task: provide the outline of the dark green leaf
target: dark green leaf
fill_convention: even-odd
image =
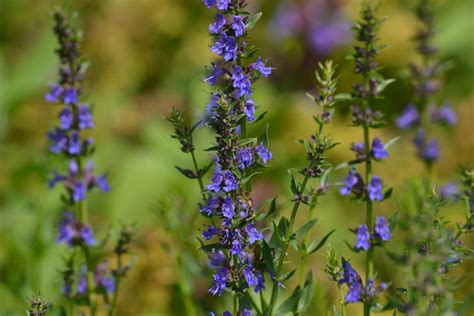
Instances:
[[[262,12],[260,12],[250,17],[245,27],[247,32],[253,29],[256,24],[260,19],[262,16]]]
[[[295,234],[297,239],[303,236],[315,225],[318,220],[319,219],[313,219],[305,224],[297,230]]]
[[[324,246],[325,243],[328,239],[336,230],[334,229],[325,235],[317,244],[313,243],[310,246],[308,250],[308,255],[313,253],[320,249],[320,248]]]

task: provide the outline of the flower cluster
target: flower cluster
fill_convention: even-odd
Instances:
[[[374,267],[373,258],[374,246],[381,245],[392,237],[386,218],[382,216],[378,216],[373,224],[373,210],[374,202],[384,201],[391,193],[391,189],[385,190],[382,178],[372,174],[373,163],[383,160],[389,156],[387,149],[393,140],[384,144],[380,138],[370,138],[370,130],[384,126],[383,115],[379,110],[374,111],[371,107],[383,91],[393,80],[384,78],[377,72],[380,67],[376,58],[382,47],[377,42],[377,32],[383,21],[375,16],[374,9],[369,5],[364,3],[360,12],[361,21],[355,24],[354,29],[355,37],[360,44],[355,46],[352,56],[355,64],[354,71],[362,76],[362,82],[353,84],[352,98],[358,101],[361,105],[356,104],[352,106],[352,124],[363,128],[363,141],[352,143],[350,148],[355,154],[355,158],[345,165],[352,166],[339,189],[339,193],[344,196],[350,196],[365,202],[366,206],[366,223],[359,225],[356,229],[352,230],[356,236],[353,250],[357,252],[366,251],[366,265],[365,286],[359,276],[347,261],[343,260],[344,278],[338,282],[348,284],[349,290],[345,298],[345,303],[364,302],[365,316],[376,300],[376,295],[385,289],[386,284],[375,288],[374,283]],[[361,175],[358,171],[356,165],[364,164],[365,174]]]
[[[212,219],[213,224],[208,226],[202,233],[205,240],[217,240],[218,244],[209,255],[213,266],[218,272],[213,276],[214,284],[209,290],[213,295],[221,295],[225,287],[239,291],[246,288],[252,288],[257,292],[264,288],[264,273],[259,256],[255,255],[254,248],[259,241],[263,239],[263,235],[257,228],[255,221],[255,208],[252,198],[250,183],[252,173],[259,167],[268,163],[273,158],[263,138],[260,142],[246,140],[246,124],[255,120],[255,104],[252,98],[252,84],[260,77],[268,77],[273,69],[267,66],[263,58],[259,57],[254,61],[250,61],[251,51],[255,52],[254,48],[250,47],[246,39],[249,31],[256,23],[260,15],[250,16],[244,11],[245,1],[227,0],[204,0],[205,5],[209,8],[216,7],[218,11],[213,22],[208,28],[213,40],[210,50],[222,58],[222,63],[212,63],[205,81],[209,83],[213,90],[208,112],[209,117],[208,124],[216,133],[216,157],[214,163],[215,167],[210,182],[206,187],[205,200],[201,208],[201,213]]]
[[[343,268],[342,277],[338,282],[340,284],[346,284],[348,288],[348,291],[345,296],[345,303],[352,303],[361,302],[371,304],[376,300],[378,294],[383,291],[387,288],[387,284],[383,283],[376,287],[374,280],[370,277],[365,285],[359,275],[349,262],[342,258],[342,270]]]
[[[42,299],[42,298],[38,296],[35,296],[30,299],[30,307],[27,312],[27,316],[46,316],[52,306],[50,302]]]
[[[86,206],[88,192],[96,188],[106,193],[110,189],[105,175],[95,175],[92,161],[84,160],[93,153],[92,139],[84,135],[83,131],[95,127],[90,107],[82,101],[83,90],[82,85],[86,69],[85,64],[81,59],[79,41],[80,37],[78,32],[69,25],[66,15],[60,8],[54,11],[54,31],[59,43],[59,47],[56,51],[60,62],[58,83],[51,85],[51,89],[45,96],[46,101],[60,107],[57,126],[47,135],[51,143],[49,148],[52,153],[59,155],[68,161],[68,171],[63,174],[55,172],[49,181],[49,187],[53,188],[59,184],[63,186],[66,192],[62,199],[71,211],[66,211],[63,219],[59,224],[58,243],[65,244],[70,247],[79,248],[83,255],[82,268],[78,269],[75,263],[78,251],[71,251],[63,273],[64,285],[62,291],[65,296],[71,299],[73,304],[83,301],[90,307],[91,315],[95,314],[97,307],[96,294],[102,294],[106,300],[110,299],[108,294],[113,295],[113,304],[107,304],[108,311],[113,314],[115,305],[118,282],[128,269],[119,259],[115,269],[110,269],[105,261],[99,264],[91,259],[90,248],[97,246],[96,238],[91,226],[87,221],[88,216]],[[118,257],[126,253],[131,239],[130,234],[121,233],[115,252]],[[81,297],[87,300],[76,300]]]
[[[396,125],[401,129],[415,129],[416,131],[413,141],[416,148],[418,157],[429,167],[439,158],[440,154],[438,142],[435,138],[429,138],[426,131],[429,123],[443,125],[454,125],[457,121],[457,116],[449,103],[444,103],[439,106],[435,102],[434,97],[441,88],[441,83],[440,76],[443,70],[443,63],[436,58],[438,50],[432,43],[435,33],[435,21],[431,1],[429,0],[420,0],[416,9],[416,14],[421,25],[415,37],[418,52],[422,59],[421,65],[410,64],[411,80],[413,88],[414,97],[404,110],[396,120]]]
[[[356,235],[356,242],[354,248],[357,251],[363,250],[368,251],[372,246],[381,244],[381,242],[387,241],[391,239],[390,229],[388,225],[387,221],[384,216],[380,216],[376,218],[376,220],[373,229],[373,234],[370,233],[368,226],[364,224],[359,226],[354,232]]]
[[[350,23],[343,14],[342,9],[336,2],[330,3],[326,1],[290,1],[281,1],[270,24],[273,37],[277,39],[282,39],[295,36],[301,36],[310,50],[318,56],[326,56],[337,48],[346,44],[350,41]]]

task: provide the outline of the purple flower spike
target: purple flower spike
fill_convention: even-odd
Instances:
[[[77,89],[73,88],[69,88],[64,90],[63,100],[65,104],[76,104],[79,102],[79,98]]]
[[[78,111],[79,127],[81,130],[85,129],[89,129],[94,127],[94,125],[91,112],[89,106],[85,104],[79,106]]]
[[[370,241],[370,233],[368,228],[367,225],[359,225],[358,229],[356,231],[357,240],[354,248],[358,251],[363,250],[368,251],[370,247],[371,242]]]
[[[383,185],[382,181],[380,177],[374,176],[376,177],[373,177],[369,184],[367,189],[368,193],[368,196],[371,201],[383,201],[384,197],[382,190],[383,189]]]

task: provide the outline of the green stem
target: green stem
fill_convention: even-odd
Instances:
[[[193,166],[194,164],[195,171],[199,185],[201,193],[204,200],[206,197],[204,191],[204,187],[202,179],[202,177],[199,173],[199,169],[196,157],[195,156],[194,149],[192,152],[191,150],[191,155],[193,162]]]
[[[85,246],[82,247],[83,250],[86,262],[87,270],[87,277],[89,305],[91,311],[91,315],[94,316],[96,315],[97,307],[97,300],[95,291],[94,280],[94,269],[90,256],[89,249]]]
[[[364,125],[364,140],[367,157],[365,163],[365,182],[367,186],[371,180],[372,168],[370,153],[370,146],[369,127],[366,125]],[[367,252],[366,259],[366,268],[365,281],[368,285],[368,280],[372,277],[374,269],[374,247],[371,246]],[[373,204],[367,195],[366,200],[366,224],[370,232],[372,230],[373,214]],[[370,306],[368,303],[364,303],[364,316],[370,316]]]
[[[239,307],[239,301],[237,295],[234,295],[233,300],[233,315],[236,316],[238,315]]]
[[[114,312],[116,307],[121,280],[121,274],[122,268],[121,255],[118,254],[116,257],[117,259],[117,268],[116,268],[118,272],[116,278],[116,288],[113,294],[112,303],[112,304],[108,312],[108,315],[110,316],[114,315]]]
[[[272,315],[274,305],[278,296],[278,288],[279,288],[277,279],[281,274],[284,261],[287,250],[290,242],[290,238],[293,233],[294,224],[298,210],[301,204],[301,200],[299,198],[295,203],[292,210],[290,221],[288,236],[285,236],[286,240],[281,251],[275,277],[273,284],[270,302],[268,307],[269,309],[267,315]],[[306,174],[299,193],[301,194],[305,191],[309,178]]]
[[[245,294],[245,296],[251,304],[253,308],[257,314],[257,316],[263,315],[258,305],[252,296],[249,292],[250,291],[245,291],[244,296]],[[261,290],[260,292],[262,292]]]

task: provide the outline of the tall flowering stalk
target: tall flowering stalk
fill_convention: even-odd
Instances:
[[[252,98],[252,85],[261,77],[268,77],[272,70],[261,57],[253,58],[258,50],[247,42],[248,35],[262,14],[251,15],[245,11],[246,0],[205,0],[204,4],[209,8],[215,7],[218,12],[208,29],[212,39],[211,51],[222,58],[218,62],[212,63],[205,81],[209,83],[212,89],[211,102],[208,107],[209,120],[207,124],[216,132],[215,145],[210,149],[216,152],[213,175],[204,192],[204,200],[201,206],[201,213],[212,220],[212,224],[204,228],[202,235],[206,241],[213,242],[201,247],[207,253],[216,272],[213,277],[213,284],[208,292],[219,296],[226,290],[233,294],[233,316],[241,312],[246,316],[251,311],[240,308],[240,300],[244,298],[251,303],[257,314],[261,312],[248,290],[259,292],[265,288],[265,269],[259,245],[264,236],[257,227],[256,219],[257,215],[256,206],[253,200],[251,182],[260,167],[267,164],[272,157],[265,137],[258,138],[247,138],[247,124],[259,120],[255,115],[255,104]]]
[[[339,190],[341,195],[348,196],[364,201],[366,208],[366,223],[359,225],[353,231],[357,238],[352,249],[357,252],[366,252],[365,280],[362,280],[346,259],[342,258],[342,276],[338,281],[339,285],[346,284],[348,289],[345,299],[346,303],[362,302],[364,306],[364,315],[370,315],[370,309],[377,303],[377,294],[387,288],[385,283],[375,287],[374,254],[374,247],[382,245],[391,238],[391,235],[387,220],[382,216],[378,216],[374,219],[374,203],[381,202],[390,196],[391,189],[384,191],[383,180],[378,176],[373,175],[373,163],[385,159],[388,155],[387,148],[389,144],[384,145],[379,137],[370,138],[370,129],[379,128],[384,125],[382,113],[372,109],[381,92],[394,80],[386,80],[378,73],[379,65],[375,59],[381,48],[377,41],[376,34],[383,21],[375,16],[374,8],[363,2],[360,14],[361,21],[354,25],[355,38],[360,44],[356,45],[352,57],[355,63],[354,71],[362,76],[362,82],[353,84],[354,91],[351,96],[361,104],[352,106],[352,125],[361,127],[363,131],[363,142],[353,142],[351,149],[355,154],[356,158],[347,164],[351,167],[343,185]],[[361,174],[355,167],[360,164],[364,165],[365,173]]]
[[[317,221],[314,217],[314,212],[319,196],[325,193],[329,187],[327,183],[328,174],[332,168],[326,157],[328,151],[335,146],[330,135],[323,134],[324,126],[331,122],[334,116],[334,106],[342,99],[342,95],[335,95],[337,82],[335,75],[335,67],[330,60],[323,64],[319,64],[319,69],[315,72],[318,85],[318,95],[311,98],[320,109],[320,113],[314,117],[317,127],[315,133],[307,140],[300,141],[305,147],[308,166],[298,171],[304,178],[299,184],[294,175],[291,175],[291,188],[293,195],[293,206],[290,218],[282,217],[275,227],[273,236],[270,243],[276,253],[276,263],[273,267],[273,259],[271,269],[274,281],[268,308],[265,315],[281,314],[291,312],[295,314],[302,313],[308,308],[312,294],[313,287],[311,270],[306,276],[307,257],[319,250],[334,231],[327,234],[319,241],[310,241],[310,231]],[[300,277],[299,284],[294,290],[288,299],[283,302],[277,309],[274,308],[277,303],[279,294],[279,287],[283,286],[283,282],[290,278],[294,272],[283,273],[285,259],[290,244],[294,245],[301,255],[299,270]],[[294,226],[301,205],[309,206],[308,221],[296,231]],[[318,185],[314,188],[309,188],[311,180],[318,180]]]
[[[433,41],[435,34],[435,19],[433,11],[434,4],[432,0],[419,0],[416,9],[416,13],[420,26],[414,38],[416,45],[416,49],[420,57],[420,64],[410,64],[411,81],[413,92],[413,99],[396,121],[397,126],[402,129],[412,129],[416,130],[413,142],[416,148],[418,157],[424,162],[427,170],[430,174],[433,164],[439,159],[440,153],[439,144],[437,139],[428,137],[433,124],[448,125],[454,125],[457,121],[457,116],[449,103],[444,102],[439,106],[437,94],[442,87],[442,82],[441,77],[445,68],[445,63],[438,58],[438,49],[434,46]]]
[[[95,315],[98,307],[98,299],[101,295],[109,310],[111,316],[115,308],[117,288],[121,278],[127,273],[129,266],[123,262],[122,258],[128,251],[128,246],[131,240],[131,232],[128,228],[121,231],[115,252],[117,260],[116,269],[110,269],[105,258],[98,259],[90,253],[96,247],[98,243],[89,220],[87,205],[87,198],[90,192],[96,189],[106,193],[110,189],[105,175],[97,175],[94,171],[92,161],[86,159],[94,152],[93,139],[87,136],[86,131],[94,127],[94,123],[90,106],[83,102],[83,88],[82,83],[86,69],[86,63],[81,58],[79,33],[70,25],[67,17],[61,9],[56,9],[53,14],[55,23],[53,29],[60,45],[56,51],[60,61],[59,72],[59,81],[51,86],[50,90],[45,96],[46,101],[60,108],[58,112],[58,123],[48,134],[50,152],[63,158],[68,167],[65,173],[55,172],[49,182],[50,189],[61,184],[65,190],[61,198],[68,210],[64,212],[64,219],[60,222],[57,242],[66,245],[71,248],[70,256],[66,261],[66,267],[63,271],[64,284],[62,292],[71,302],[70,314],[75,315],[75,305],[84,302],[89,307],[91,315]],[[78,259],[80,252],[75,250],[79,248],[83,259]]]

